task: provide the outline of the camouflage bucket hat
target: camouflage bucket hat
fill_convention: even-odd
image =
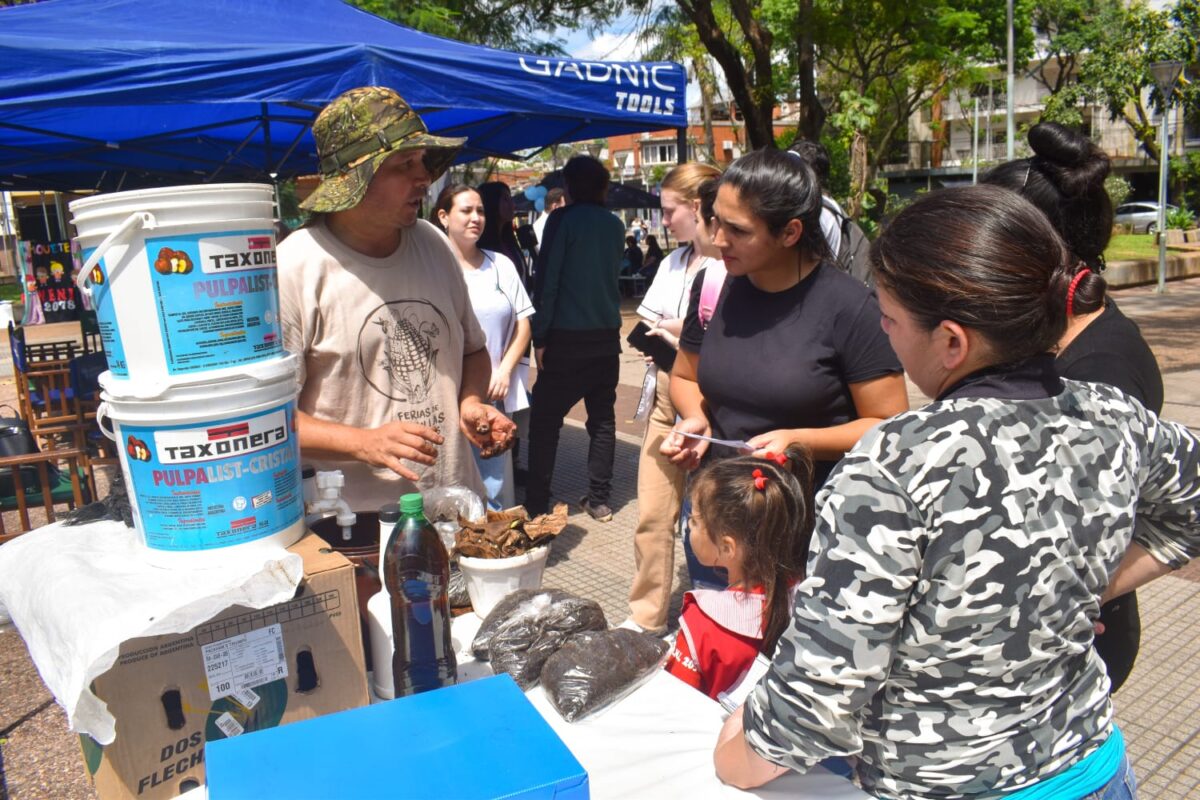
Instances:
[[[363,87],[349,90],[333,100],[320,113],[311,127],[317,144],[322,180],[316,190],[301,204],[302,208],[315,212],[334,212],[348,210],[360,202],[379,164],[396,152],[425,148],[424,164],[434,180],[444,173],[461,149],[467,139],[439,137],[429,134],[423,121],[397,93],[387,87]]]

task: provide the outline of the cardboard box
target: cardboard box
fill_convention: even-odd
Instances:
[[[586,800],[589,796],[588,774],[509,676],[504,674],[211,744],[208,753],[208,800],[262,800],[266,798],[410,798]]]
[[[352,564],[318,537],[310,534],[288,549],[304,558],[304,577],[293,600],[259,610],[235,606],[188,632],[131,640],[123,644],[116,664],[94,682],[94,692],[106,702],[116,721],[116,741],[103,748],[88,736],[80,736],[84,757],[101,800],[117,798],[169,799],[205,782],[205,743],[365,705],[369,702]],[[261,681],[246,693],[238,688]]]

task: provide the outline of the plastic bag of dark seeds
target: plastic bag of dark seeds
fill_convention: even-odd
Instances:
[[[670,648],[665,641],[652,635],[624,629],[585,632],[571,637],[545,661],[540,677],[543,688],[550,702],[566,721],[575,722],[625,697],[661,669]]]

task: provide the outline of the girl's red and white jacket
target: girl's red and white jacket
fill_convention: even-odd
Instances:
[[[664,668],[670,673],[714,699],[739,682],[748,671],[761,649],[765,594],[761,586],[748,589],[695,590],[684,593],[680,628]]]

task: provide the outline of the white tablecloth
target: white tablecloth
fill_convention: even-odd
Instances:
[[[665,672],[661,672],[615,705],[581,721],[569,724],[554,710],[539,685],[525,694],[588,772],[592,800],[652,797],[658,800],[712,798],[820,798],[824,800],[862,800],[869,797],[848,780],[819,767],[807,774],[790,774],[749,793],[722,784],[715,775],[711,756],[723,721],[723,708],[716,702]],[[460,662],[459,680],[468,680],[491,674],[490,668],[470,657],[470,643],[481,621],[475,614],[459,616],[453,623],[453,637]]]

